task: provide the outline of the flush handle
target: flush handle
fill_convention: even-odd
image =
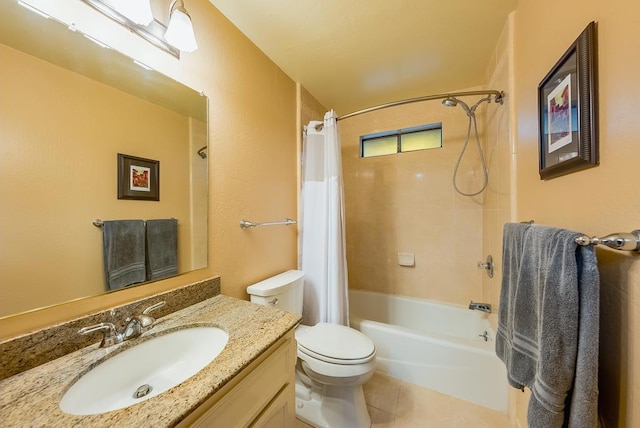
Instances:
[[[275,298],[271,300],[267,302],[267,303],[271,304],[276,305],[278,304],[278,300],[279,299]]]

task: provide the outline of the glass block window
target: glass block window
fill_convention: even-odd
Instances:
[[[360,137],[360,153],[361,157],[370,157],[400,153],[442,147],[442,123],[426,125],[379,133],[365,135]]]

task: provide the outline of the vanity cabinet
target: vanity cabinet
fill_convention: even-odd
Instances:
[[[293,428],[295,424],[295,378],[296,346],[293,329],[277,341],[211,397],[178,424],[179,428],[190,427],[206,428],[215,427],[231,428],[240,427],[283,428]]]

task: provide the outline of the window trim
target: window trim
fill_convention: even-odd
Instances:
[[[401,149],[401,136],[404,135],[431,130],[440,129],[441,135],[441,143],[440,147],[442,147],[442,123],[440,122],[428,124],[394,130],[375,133],[360,136],[359,151],[359,157],[362,158],[384,156],[388,155],[368,156],[364,156],[364,146],[366,141],[367,141],[396,136],[396,152],[388,154],[410,153],[409,152],[418,151],[416,150],[404,152]]]

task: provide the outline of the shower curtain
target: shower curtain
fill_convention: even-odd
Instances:
[[[303,325],[314,325],[320,322],[348,325],[348,290],[345,233],[344,201],[340,146],[335,112],[331,110],[325,114],[324,122],[311,121],[306,130],[303,143],[302,166],[301,221],[299,244],[299,268],[305,273],[304,288]]]

